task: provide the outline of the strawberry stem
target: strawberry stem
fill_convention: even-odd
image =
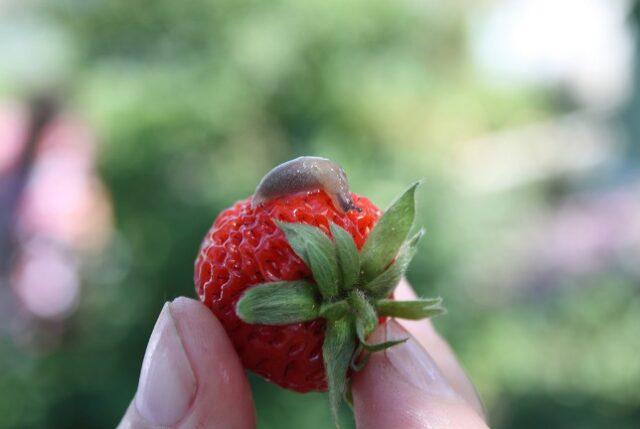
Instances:
[[[339,428],[338,412],[347,386],[347,372],[353,355],[356,348],[355,336],[353,330],[353,325],[346,317],[332,322],[327,325],[323,347],[323,357],[325,364],[325,368],[329,393],[329,401],[334,424]]]

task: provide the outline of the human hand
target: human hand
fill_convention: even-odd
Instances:
[[[375,330],[369,342],[374,343],[403,338],[410,334],[409,341],[372,355],[365,368],[354,376],[353,386],[354,409],[357,427],[361,429],[380,429],[403,428],[407,429],[456,428],[475,429],[486,428],[483,407],[474,387],[466,375],[449,345],[436,331],[428,319],[413,321],[397,319],[389,321]],[[393,293],[397,300],[412,300],[417,297],[409,284],[404,279]]]
[[[185,298],[178,298],[164,306],[150,339],[143,363],[137,392],[118,428],[206,428],[253,429],[256,425],[255,411],[248,382],[241,364],[225,331],[212,312],[199,302]],[[402,427],[408,429],[439,428],[485,428],[482,406],[473,386],[466,376],[449,346],[437,333],[429,321],[391,321],[375,330],[370,341],[375,343],[410,336],[409,341],[372,355],[366,367],[353,378],[354,413],[357,427],[363,429],[382,429]],[[413,299],[416,295],[404,280],[394,293],[397,299]]]

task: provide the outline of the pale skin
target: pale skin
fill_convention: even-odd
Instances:
[[[256,427],[255,411],[251,391],[243,368],[222,326],[210,310],[198,301],[185,298],[177,298],[163,308],[147,348],[137,391],[118,428],[207,428],[252,429]],[[406,343],[373,355],[366,367],[353,378],[354,413],[357,429],[388,429],[401,427],[406,429],[487,428],[481,403],[471,382],[467,377],[449,345],[435,330],[429,320],[411,321],[397,320],[378,327],[371,336],[370,342],[406,337],[411,338]],[[404,281],[396,288],[395,297],[400,300],[416,298],[408,282]]]

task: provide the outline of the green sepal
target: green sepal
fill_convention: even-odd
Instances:
[[[362,343],[359,343],[353,356],[350,365],[351,369],[356,372],[360,371],[365,367],[369,360],[371,353],[366,353],[368,352],[363,353],[364,347],[363,349]],[[362,358],[358,360],[358,359],[362,353]]]
[[[353,411],[353,399],[352,384],[351,380],[348,380],[344,396],[345,401]]]
[[[285,281],[260,284],[252,287],[243,294],[236,306],[236,313],[245,323],[272,325],[284,325],[312,320],[318,317],[320,307],[314,285],[306,281],[300,280],[298,281]]]
[[[363,354],[363,355],[359,362],[357,362],[354,360],[352,360],[351,367],[353,371],[358,372],[362,370],[367,364],[369,360],[372,353],[367,352]]]
[[[349,313],[350,309],[349,303],[345,300],[338,301],[324,304],[321,305],[319,314],[320,316],[329,320],[333,320],[338,319],[344,317]]]
[[[362,273],[365,281],[371,280],[383,272],[396,256],[402,244],[406,238],[412,226],[415,215],[415,191],[420,182],[415,182],[388,208],[369,235],[362,249],[360,256]]]
[[[371,353],[378,352],[389,348],[402,343],[406,342],[409,338],[409,337],[397,340],[393,340],[380,343],[373,344],[369,344],[365,342],[361,343],[364,350]]]
[[[376,328],[378,317],[374,308],[362,291],[356,289],[350,292],[349,297],[353,310],[355,318],[356,333],[360,342],[363,343],[366,341],[366,337]]]
[[[351,290],[358,278],[360,273],[360,259],[356,245],[351,234],[338,225],[331,223],[330,228],[334,241],[341,272],[342,272],[342,288],[346,291]]]
[[[333,247],[329,248],[316,242],[311,241],[307,243],[307,252],[309,259],[309,267],[318,286],[318,288],[323,297],[327,298],[331,298],[337,295],[339,291],[339,274],[335,250]]]
[[[347,387],[347,373],[356,345],[356,340],[352,322],[347,318],[343,318],[328,323],[325,333],[325,338],[323,346],[323,356],[327,380],[330,406],[333,420],[336,427],[340,428],[338,417],[339,408]]]
[[[400,249],[395,262],[379,275],[362,287],[363,289],[374,298],[386,298],[396,287],[407,270],[408,266],[416,252],[418,243],[424,234],[424,230],[421,230],[404,243]]]
[[[323,297],[328,298],[334,297],[338,292],[340,279],[340,275],[335,247],[333,242],[320,228],[298,223],[290,223],[275,221],[278,226],[284,233],[290,245],[296,254],[303,260],[313,273],[313,276]]]
[[[438,297],[430,299],[419,299],[408,301],[399,301],[384,299],[379,300],[376,305],[379,315],[412,320],[417,320],[437,316],[445,313],[446,311],[442,306],[442,299]]]
[[[373,353],[385,350],[399,344],[406,342],[409,338],[408,337],[399,340],[395,340],[374,344],[369,344],[365,342],[360,342],[355,352],[350,364],[353,371],[358,372],[362,370],[365,367]],[[362,353],[362,357],[358,363],[357,359]]]

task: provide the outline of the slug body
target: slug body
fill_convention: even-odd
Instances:
[[[256,207],[265,202],[280,197],[300,192],[322,189],[328,194],[336,208],[343,212],[356,208],[351,197],[346,175],[343,169],[331,160],[319,157],[303,156],[280,164],[265,175],[259,184],[252,199],[252,207]]]

